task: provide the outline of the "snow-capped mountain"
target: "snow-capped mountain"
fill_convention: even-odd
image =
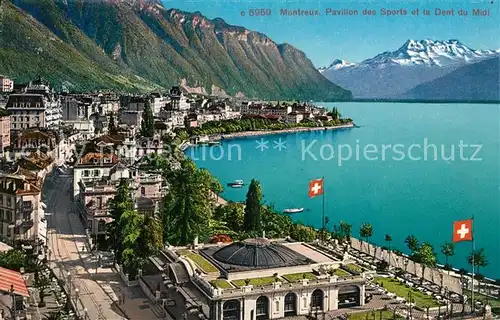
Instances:
[[[332,69],[337,70],[347,67],[355,66],[357,64],[343,60],[339,59],[335,59],[328,67],[322,67],[317,70],[320,72],[324,72],[324,71]]]
[[[449,66],[455,64],[470,63],[474,63],[484,59],[492,57],[499,54],[500,50],[474,50],[464,45],[457,40],[440,41],[436,41],[428,39],[418,41],[410,39],[401,47],[397,50],[392,52],[385,52],[363,62],[359,65],[387,64],[408,65]]]
[[[494,57],[500,56],[500,50],[477,50],[469,47],[456,40],[439,41],[430,39],[414,40],[409,39],[397,51],[387,51],[359,63],[352,63],[337,59],[327,68],[320,69],[321,73],[331,81],[353,92],[354,97],[363,98],[389,98],[398,96],[418,85],[443,76],[463,66]]]

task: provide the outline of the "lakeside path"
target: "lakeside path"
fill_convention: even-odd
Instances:
[[[355,128],[355,123],[350,123],[345,125],[322,127],[301,127],[279,130],[270,130],[248,131],[240,132],[228,134],[222,134],[221,137],[223,139],[229,139],[243,137],[269,135],[288,133],[304,132],[313,131],[338,130],[336,129]]]

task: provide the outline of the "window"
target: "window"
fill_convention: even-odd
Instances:
[[[102,209],[102,197],[97,197],[96,199],[97,207],[100,209]]]
[[[11,228],[7,228],[7,235],[6,233],[7,237],[11,237]]]
[[[7,205],[9,208],[12,204],[12,200],[10,196],[8,196],[7,199]]]
[[[83,176],[86,177],[88,177],[90,174],[89,170],[84,170],[83,172]]]
[[[0,195],[0,205],[3,205],[3,195]]]
[[[5,218],[5,214],[3,209],[0,209],[0,220],[4,220]]]
[[[275,301],[275,311],[278,312],[279,312],[279,301]]]
[[[96,170],[98,169],[94,170],[94,176],[99,176],[100,174],[100,170]]]
[[[146,188],[145,187],[141,187],[141,196],[145,196],[146,192]]]
[[[12,211],[6,211],[7,213],[7,221],[9,222],[13,222],[13,220]]]

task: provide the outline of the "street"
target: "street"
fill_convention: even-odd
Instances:
[[[139,287],[128,288],[124,286],[118,273],[112,268],[98,268],[97,258],[87,249],[85,230],[71,200],[73,177],[66,174],[52,173],[48,179],[53,179],[55,187],[51,190],[44,190],[47,194],[47,207],[45,211],[49,214],[49,230],[48,235],[49,257],[49,265],[59,279],[63,279],[66,283],[66,287],[72,299],[76,304],[76,311],[82,318],[94,320],[101,319],[154,319],[162,317],[161,311],[149,301]],[[119,304],[119,297],[125,297],[125,302]]]

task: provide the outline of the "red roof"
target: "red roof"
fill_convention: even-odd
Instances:
[[[25,281],[21,274],[19,272],[4,268],[0,267],[0,292],[10,293],[11,287],[13,284],[15,294],[21,295],[26,297],[30,297],[26,286]]]

